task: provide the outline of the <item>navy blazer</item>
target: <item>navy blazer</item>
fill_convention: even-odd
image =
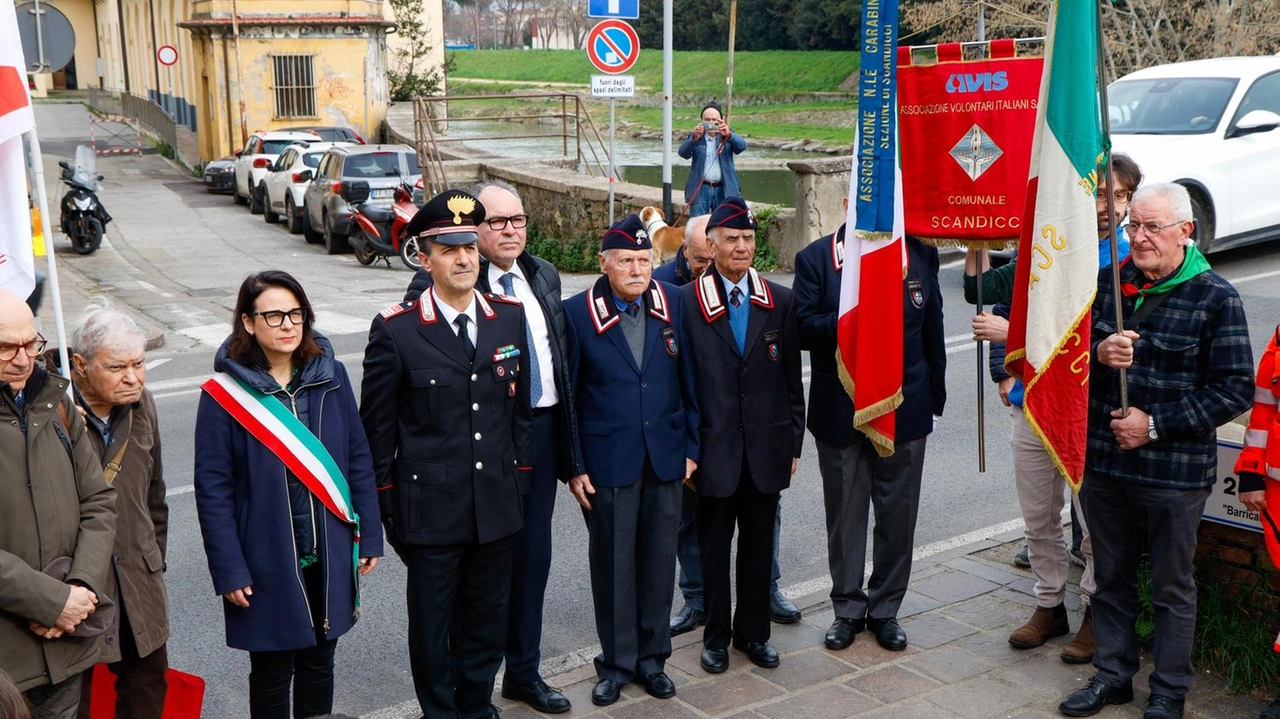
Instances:
[[[564,302],[568,328],[568,353],[577,418],[576,447],[578,466],[583,467],[596,487],[627,487],[642,477],[646,457],[659,481],[677,481],[685,477],[685,458],[699,460],[699,411],[693,387],[693,367],[680,324],[684,313],[681,295],[672,286],[652,281],[642,300],[646,323],[642,365],[638,368],[625,336],[607,277],[602,276],[592,288]]]
[[[698,279],[681,289],[687,309],[685,313],[686,343],[695,360],[695,383],[700,413],[701,460],[694,478],[699,495],[720,498],[732,496],[737,489],[745,464],[754,485],[762,493],[777,493],[789,486],[791,461],[801,455],[804,436],[805,414],[799,339],[791,290],[766,280],[750,268],[749,314],[745,354],[740,352],[730,327],[728,302],[720,274],[713,265]]]
[[[796,254],[793,287],[802,348],[811,352],[811,374],[808,428],[816,439],[837,446],[851,446],[857,437],[853,424],[853,403],[836,374],[835,350],[845,228],[843,224],[836,233],[819,238]],[[906,442],[926,436],[932,431],[932,416],[942,414],[946,399],[945,384],[946,357],[941,294],[938,282],[939,259],[937,250],[910,237],[906,240],[909,267],[903,284],[904,300],[904,348],[903,401],[896,413],[896,442]]]
[[[672,260],[654,269],[651,277],[655,281],[664,282],[679,287],[689,283],[692,278],[692,272],[685,254],[685,248],[681,246]]]

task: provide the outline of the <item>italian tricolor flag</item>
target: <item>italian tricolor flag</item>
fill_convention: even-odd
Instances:
[[[1095,199],[1098,169],[1107,147],[1100,119],[1097,65],[1097,3],[1092,0],[1052,0],[1048,27],[1046,54],[1036,122],[1026,206],[1024,210],[1007,347],[1006,368],[1025,383],[1024,416],[1074,490],[1078,491],[1083,480],[1090,357],[1091,310],[1098,276],[1098,247]]]
[[[34,267],[31,220],[27,202],[27,184],[22,134],[34,129],[34,116],[27,88],[26,71],[13,0],[0,0],[0,288],[26,298],[34,287]]]

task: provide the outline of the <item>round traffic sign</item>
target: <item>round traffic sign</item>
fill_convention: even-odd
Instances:
[[[178,57],[178,51],[173,45],[165,45],[158,48],[157,53],[157,59],[160,64],[167,66],[171,66],[177,63]]]
[[[637,33],[628,23],[615,19],[607,19],[596,24],[588,34],[586,44],[588,56],[592,64],[600,71],[609,74],[624,73],[633,66],[639,55],[640,45]]]

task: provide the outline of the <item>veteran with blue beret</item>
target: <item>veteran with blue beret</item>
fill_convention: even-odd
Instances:
[[[568,328],[568,361],[576,414],[575,451],[583,473],[570,479],[570,490],[582,506],[589,532],[589,561],[596,622],[602,652],[594,659],[598,678],[591,700],[600,707],[617,702],[622,686],[637,680],[651,696],[666,699],[677,692],[664,667],[672,649],[667,617],[671,607],[682,481],[687,481],[699,463],[699,414],[693,386],[693,366],[684,336],[683,299],[675,287],[652,280],[652,244],[639,218],[632,213],[612,226],[603,236],[599,258],[602,275],[591,288],[564,302]]]
[[[503,658],[513,562],[523,521],[521,493],[527,482],[531,416],[524,309],[516,299],[475,290],[480,268],[476,227],[486,214],[478,200],[466,192],[450,190],[433,197],[413,218],[406,231],[417,240],[423,266],[429,269],[435,284],[418,299],[390,306],[373,319],[365,359],[360,412],[372,452],[383,524],[389,541],[407,566],[408,643],[413,681],[425,719],[472,719],[497,715],[490,703],[495,676]]]

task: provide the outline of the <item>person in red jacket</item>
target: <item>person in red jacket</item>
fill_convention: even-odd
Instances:
[[[1248,508],[1259,513],[1263,526],[1263,531],[1273,564],[1280,568],[1280,415],[1277,410],[1280,403],[1280,363],[1276,362],[1280,350],[1280,326],[1278,326],[1262,356],[1258,369],[1254,402],[1246,432],[1245,445],[1234,468],[1240,482],[1241,499]],[[1261,719],[1280,719],[1280,696],[1261,711]],[[1275,649],[1280,652],[1280,638]]]

